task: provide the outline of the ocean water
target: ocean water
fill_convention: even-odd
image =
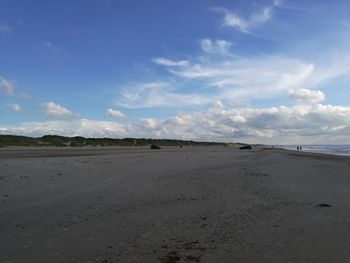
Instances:
[[[285,149],[292,150],[297,150],[297,147],[300,146],[302,147],[302,151],[308,152],[319,153],[329,154],[350,156],[350,145],[281,145],[280,147]]]

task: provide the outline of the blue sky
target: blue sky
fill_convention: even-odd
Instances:
[[[111,0],[57,1],[33,1],[1,0],[0,5],[0,133],[39,136],[46,134],[79,135],[90,137],[143,137],[272,143],[350,143],[350,9],[349,1],[302,0],[242,1],[115,1]]]

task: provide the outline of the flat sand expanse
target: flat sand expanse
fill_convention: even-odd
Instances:
[[[50,263],[55,262],[295,262],[350,262],[350,158],[279,150],[262,150],[242,151],[229,147],[166,147],[161,150],[151,150],[147,148],[56,149],[52,148],[27,149],[19,148],[0,150],[0,262]]]

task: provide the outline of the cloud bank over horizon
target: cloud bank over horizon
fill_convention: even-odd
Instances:
[[[350,103],[349,99],[350,71],[350,55],[347,51],[350,37],[350,17],[340,10],[348,5],[341,0],[331,10],[323,0],[312,13],[309,5],[297,1],[270,1],[237,3],[218,6],[209,3],[204,10],[189,6],[191,12],[208,19],[207,31],[197,24],[189,26],[186,37],[176,38],[184,26],[177,25],[169,26],[169,36],[155,25],[140,25],[157,29],[153,36],[151,32],[143,36],[144,53],[132,54],[139,51],[135,36],[128,36],[134,25],[125,26],[123,30],[126,41],[119,49],[98,41],[97,36],[106,38],[110,36],[97,21],[93,28],[72,28],[66,33],[72,36],[61,39],[50,36],[45,32],[40,32],[43,40],[33,43],[39,60],[31,65],[24,65],[32,74],[25,74],[12,63],[9,57],[0,54],[0,59],[9,63],[8,71],[0,66],[0,99],[1,109],[0,134],[12,134],[34,136],[53,134],[68,136],[103,137],[146,137],[214,141],[276,144],[315,143],[350,143]],[[22,25],[1,23],[0,37],[11,47],[12,43],[8,36],[19,37],[16,28]],[[174,23],[158,12],[167,8],[160,4],[145,11],[144,16],[153,16],[165,23]],[[118,10],[118,3],[111,3],[106,10]],[[101,48],[97,57],[90,57],[96,46]],[[80,44],[84,41],[95,41],[92,46]],[[325,13],[329,28],[322,26]],[[3,18],[0,11],[0,21],[12,21],[7,17]],[[100,59],[110,61],[105,66]],[[80,49],[73,49],[73,45],[80,45]],[[110,56],[114,51],[118,55],[114,58]],[[113,18],[114,24],[119,22],[118,18]],[[161,31],[165,37],[160,40]],[[80,9],[80,5],[71,7]],[[141,28],[134,32],[143,32]],[[109,32],[114,29],[107,27]]]
[[[321,140],[330,143],[342,143],[347,138],[350,131],[350,107],[345,107],[319,104],[309,105],[304,104],[290,107],[280,106],[281,107],[228,109],[218,106],[203,111],[188,113],[179,113],[164,120],[157,120],[153,118],[144,118],[130,124],[123,124],[112,121],[91,120],[83,118],[68,120],[53,120],[41,122],[30,122],[15,126],[0,126],[0,134],[10,134],[25,135],[37,137],[49,134],[53,135],[95,137],[109,137],[114,138],[135,137],[181,139],[190,140],[231,142],[236,141],[254,143],[279,144],[307,143],[317,143]]]

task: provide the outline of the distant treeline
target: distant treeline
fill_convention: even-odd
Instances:
[[[177,146],[181,145],[186,146],[222,146],[229,145],[225,143],[211,142],[202,142],[182,140],[162,139],[131,138],[116,139],[108,138],[87,138],[78,136],[74,137],[68,137],[53,135],[47,135],[40,137],[31,137],[11,135],[0,135],[0,146],[58,146],[63,147],[70,146],[74,147],[91,146],[145,146],[149,145],[154,144],[161,146]]]

